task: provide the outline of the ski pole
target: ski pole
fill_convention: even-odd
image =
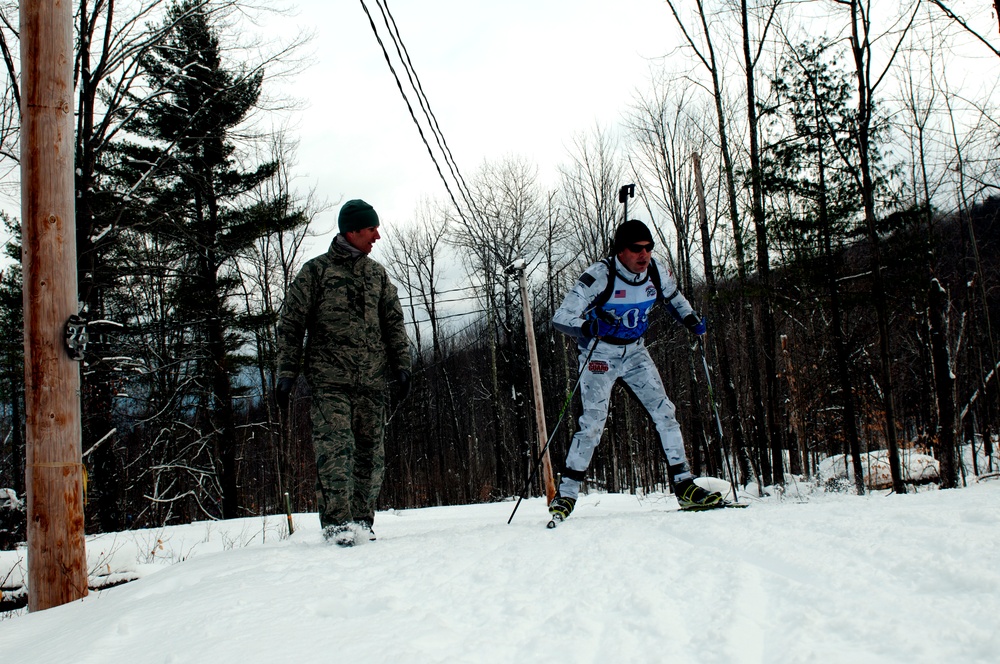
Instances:
[[[709,398],[716,423],[720,442],[723,446],[723,457],[729,473],[734,500],[738,501],[737,485],[735,479],[734,469],[729,457],[725,452],[726,445],[717,405],[714,394],[705,348],[704,338],[698,337],[698,343],[700,348],[703,366],[706,378]]]
[[[532,482],[537,472],[540,462],[544,456],[555,436],[564,417],[566,410],[579,388],[583,374],[598,344],[598,339],[594,338],[594,343],[587,356],[582,366],[577,380],[572,391],[568,395],[565,400],[560,412],[556,423],[548,439],[543,447],[534,463],[528,478],[523,488],[519,493],[519,498],[507,522],[509,525],[529,489]]]

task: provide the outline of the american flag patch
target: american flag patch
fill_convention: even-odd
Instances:
[[[619,289],[614,291],[613,296],[615,298],[624,298],[626,295],[626,290],[624,289]]]

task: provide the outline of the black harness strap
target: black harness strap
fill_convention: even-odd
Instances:
[[[608,277],[607,284],[603,290],[591,303],[587,310],[592,310],[596,308],[601,307],[609,301],[613,292],[616,278],[616,271],[614,265],[614,256],[603,259],[600,261],[608,267]],[[655,263],[651,261],[648,270],[648,277],[652,282],[656,288],[658,295],[663,296],[659,272]],[[672,298],[676,293],[676,290],[670,297]]]

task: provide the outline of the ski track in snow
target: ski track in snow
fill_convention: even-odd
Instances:
[[[621,662],[769,663],[774,662],[995,662],[1000,646],[996,617],[1000,609],[1000,482],[954,491],[932,491],[906,496],[813,495],[806,501],[766,499],[747,509],[684,513],[671,496],[586,495],[567,522],[550,531],[543,501],[527,500],[508,527],[512,503],[380,512],[375,523],[379,541],[341,550],[323,543],[315,514],[296,515],[297,532],[289,539],[199,553],[197,523],[172,536],[157,534],[187,558],[135,581],[64,606],[0,621],[4,661],[16,664],[164,662]]]

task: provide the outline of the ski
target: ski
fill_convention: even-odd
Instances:
[[[696,506],[684,508],[679,508],[676,510],[669,510],[667,511],[686,512],[696,512],[709,511],[715,509],[737,509],[749,507],[749,503],[744,503],[724,500],[720,503],[706,507]],[[555,529],[565,521],[565,517],[558,514],[552,514],[550,519],[546,524],[546,529]]]
[[[689,512],[708,511],[715,509],[740,508],[745,508],[749,506],[749,503],[744,503],[722,500],[721,502],[708,506],[698,506],[680,507],[679,511]]]

